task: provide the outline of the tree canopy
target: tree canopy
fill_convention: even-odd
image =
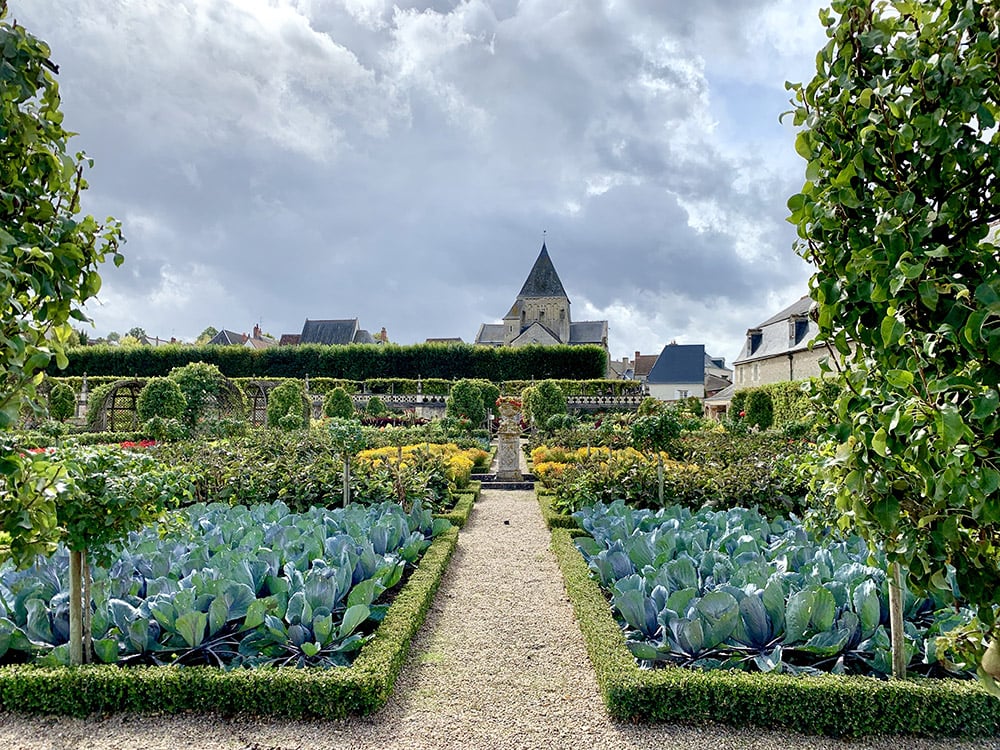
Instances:
[[[82,152],[71,152],[67,145],[73,134],[63,127],[56,65],[51,61],[49,46],[7,18],[7,2],[0,0],[0,296],[5,302],[0,308],[0,436],[14,425],[24,404],[39,408],[36,388],[47,365],[54,359],[61,368],[67,363],[65,349],[76,338],[70,322],[88,320],[79,307],[98,293],[102,282],[97,268],[108,257],[118,265],[124,260],[119,250],[122,238],[119,222],[109,218],[103,223],[81,213],[81,194],[88,187],[83,173],[92,163]],[[54,502],[68,478],[58,465],[22,455],[3,440],[0,446],[0,542],[20,564],[53,547],[59,533]]]
[[[840,523],[879,543],[904,572],[911,587],[957,593],[958,601],[977,608],[976,635],[964,644],[981,653],[987,638],[995,637],[1000,591],[1000,459],[997,440],[1000,417],[1000,251],[998,246],[1000,141],[996,124],[1000,102],[1000,10],[995,3],[943,0],[839,0],[820,13],[829,41],[817,56],[817,75],[807,84],[792,84],[797,152],[807,161],[805,185],[788,203],[799,237],[798,252],[817,267],[810,286],[821,332],[819,338],[835,351],[842,393],[835,405],[815,489],[828,499]]]

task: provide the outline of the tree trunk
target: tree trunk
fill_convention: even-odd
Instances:
[[[82,559],[83,553],[71,550],[69,554],[70,568],[70,594],[69,598],[70,612],[70,663],[75,666],[83,665],[83,650],[82,585]]]
[[[902,571],[899,563],[892,563],[890,567],[889,584],[889,593],[890,633],[892,656],[892,678],[897,679],[906,679],[906,664],[903,613]]]
[[[658,500],[660,509],[664,507],[664,463],[661,451],[657,451],[657,457],[658,463],[657,468],[658,490]]]
[[[343,506],[346,508],[349,503],[350,495],[350,458],[349,454],[345,453],[344,458],[343,487]]]
[[[92,638],[91,587],[91,571],[87,551],[82,551],[81,556],[81,569],[83,584],[83,597],[81,605],[82,610],[83,644],[83,663],[90,663],[94,661],[93,655]]]

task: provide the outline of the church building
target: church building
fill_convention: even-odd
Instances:
[[[580,345],[596,345],[608,350],[608,321],[572,321],[570,311],[570,301],[543,242],[540,253],[513,305],[500,324],[486,323],[481,325],[475,340],[476,344],[494,346],[555,345],[561,344]]]

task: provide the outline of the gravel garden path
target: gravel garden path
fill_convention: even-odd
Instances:
[[[608,720],[549,543],[549,538],[532,491],[484,491],[465,529],[426,623],[413,644],[410,659],[388,704],[374,716],[338,722],[322,721],[229,720],[208,716],[146,717],[122,715],[87,720],[0,715],[0,748],[84,748],[103,750],[114,748],[264,750],[304,748],[386,749],[569,748],[772,749],[907,748],[945,750],[1000,747],[1000,741],[961,742],[890,738],[850,742],[756,730],[624,725]]]

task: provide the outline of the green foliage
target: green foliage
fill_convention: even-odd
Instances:
[[[328,417],[335,417],[347,419],[351,419],[357,417],[353,401],[344,388],[338,386],[328,392],[324,398],[323,405],[324,414]]]
[[[666,405],[666,403],[650,395],[642,400],[637,409],[636,413],[640,416],[651,416],[660,413]]]
[[[212,713],[223,715],[342,718],[352,714],[371,714],[383,706],[407,657],[412,639],[423,623],[457,543],[458,528],[443,531],[424,554],[420,564],[393,601],[370,642],[364,648],[350,667],[335,669],[297,669],[289,667],[264,670],[241,670],[225,671],[210,667],[188,667],[182,670],[145,667],[91,666],[81,670],[58,667],[41,668],[28,665],[0,668],[0,710],[40,714],[60,714],[80,717],[117,711],[133,713]]]
[[[632,442],[638,451],[665,452],[672,455],[676,453],[678,449],[677,442],[681,435],[683,427],[679,414],[675,409],[665,408],[655,415],[638,417],[631,425],[631,432]]]
[[[593,538],[576,542],[596,577],[608,593],[619,620],[624,623],[628,646],[638,660],[658,666],[668,663],[701,669],[726,669],[812,675],[820,671],[886,677],[892,669],[888,631],[888,584],[881,553],[873,554],[860,536],[818,539],[805,533],[800,521],[767,520],[758,513],[740,508],[692,513],[677,506],[654,512],[630,509],[619,501],[609,506],[597,505],[574,515]],[[904,609],[910,670],[929,676],[970,678],[938,648],[935,638],[969,621],[971,612],[957,612],[942,599],[922,599],[907,592]]]
[[[763,430],[770,428],[774,421],[774,411],[773,402],[769,393],[760,389],[753,389],[746,395],[745,410],[745,420],[748,425]]]
[[[186,439],[189,435],[188,430],[180,420],[175,418],[166,418],[159,416],[154,416],[147,420],[143,424],[143,431],[146,436],[156,441],[172,441]]]
[[[71,417],[75,414],[76,406],[76,393],[67,385],[63,383],[55,383],[51,388],[48,395],[48,411],[51,418],[60,422],[62,422]]]
[[[193,362],[182,367],[176,368],[170,371],[169,377],[177,383],[186,403],[183,414],[183,421],[189,429],[196,428],[199,419],[203,418],[216,403],[224,388],[224,377],[217,366],[201,362]]]
[[[502,393],[500,387],[488,380],[482,379],[475,379],[473,382],[479,389],[481,396],[485,415],[496,411],[495,403]]]
[[[92,217],[80,215],[81,193],[88,187],[82,173],[91,162],[81,153],[66,152],[71,133],[63,128],[59,91],[48,46],[21,27],[7,22],[7,3],[0,4],[0,106],[0,270],[0,296],[4,301],[0,315],[0,429],[8,429],[16,423],[23,402],[34,403],[39,372],[67,366],[66,348],[75,336],[71,322],[86,319],[78,306],[97,294],[102,283],[97,269],[108,256],[119,266],[124,257],[117,251],[122,239],[119,223],[109,218],[103,226]],[[17,459],[6,457],[12,471]]]
[[[844,362],[838,380],[844,388],[832,411],[824,458],[817,466],[815,493],[838,522],[885,546],[890,562],[901,565],[915,589],[946,591],[949,573],[954,570],[959,600],[977,606],[984,637],[1000,636],[996,623],[1000,600],[1000,521],[996,501],[1000,470],[996,464],[1000,424],[1000,256],[995,229],[1000,213],[1000,197],[993,183],[1000,158],[1000,78],[996,74],[998,12],[995,4],[900,0],[874,5],[866,0],[846,0],[821,13],[830,42],[817,55],[817,74],[807,85],[793,84],[797,151],[807,161],[805,186],[789,200],[790,220],[799,229],[799,253],[818,269],[809,286],[818,306],[819,341],[829,344]]]
[[[272,389],[268,395],[267,408],[267,427],[280,428],[287,431],[303,428],[309,424],[310,414],[309,404],[305,393],[304,386],[298,381],[286,381]]]
[[[382,399],[377,396],[372,396],[367,403],[365,410],[368,415],[375,416],[381,416],[389,413],[389,411]],[[327,415],[331,417],[336,415]]]
[[[337,453],[348,456],[355,455],[366,447],[365,432],[357,420],[336,418],[331,418],[327,426],[327,430],[332,448]]]
[[[403,346],[392,344],[332,346],[307,345],[254,350],[242,347],[201,346],[197,347],[174,345],[125,349],[108,346],[72,348],[65,374],[74,376],[127,374],[142,377],[167,375],[172,368],[199,361],[214,364],[229,378],[253,377],[270,379],[283,378],[336,378],[356,381],[401,378],[411,381],[414,394],[418,375],[422,380],[424,393],[446,393],[441,382],[459,378],[482,378],[498,382],[536,378],[589,379],[602,377],[606,370],[606,354],[600,346],[567,346],[487,347],[469,345],[449,346],[430,344]],[[56,374],[54,367],[49,367],[48,375]]]
[[[446,412],[449,417],[468,420],[470,427],[480,426],[487,416],[482,393],[475,381],[467,380],[460,380],[453,386],[446,405]]]
[[[137,402],[137,411],[140,422],[146,423],[155,416],[165,420],[177,420],[184,416],[187,405],[187,401],[176,379],[166,378],[151,378],[143,387],[139,394]]]
[[[554,380],[547,380],[527,388],[522,393],[522,399],[525,417],[531,420],[535,426],[544,426],[553,415],[567,414],[567,398],[564,392]]]
[[[655,670],[640,669],[625,643],[624,634],[612,615],[607,601],[575,546],[571,530],[557,529],[553,532],[553,548],[609,715],[619,721],[700,724],[710,722],[741,727],[753,726],[771,730],[782,727],[809,734],[825,734],[837,737],[856,737],[892,734],[915,735],[955,735],[991,737],[1000,732],[1000,704],[972,681],[914,679],[903,682],[883,682],[861,677],[827,675],[812,677],[720,671],[702,672],[672,667]]]

